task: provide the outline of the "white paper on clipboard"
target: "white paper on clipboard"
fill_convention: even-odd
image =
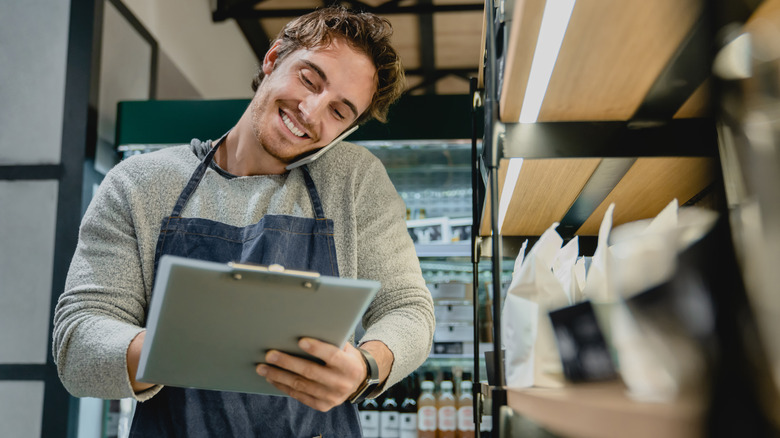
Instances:
[[[136,377],[140,381],[182,387],[277,395],[284,395],[255,372],[256,364],[263,362],[266,351],[275,349],[303,357],[310,357],[297,346],[300,337],[312,337],[342,347],[348,340],[380,286],[378,281],[334,277],[299,271],[287,271],[277,265],[267,268],[219,263],[166,255],[161,258],[147,318],[147,330]]]

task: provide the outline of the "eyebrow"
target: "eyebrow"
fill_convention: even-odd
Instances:
[[[310,61],[306,60],[301,61],[316,72],[324,82],[328,83],[327,77],[324,71],[317,65]],[[356,106],[349,100],[345,98],[341,98],[341,102],[348,106],[355,116],[357,119],[359,116]]]

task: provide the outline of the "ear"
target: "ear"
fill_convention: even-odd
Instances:
[[[269,49],[266,53],[263,60],[262,68],[265,75],[269,75],[273,70],[273,68],[278,58],[278,50],[281,43],[278,39]]]

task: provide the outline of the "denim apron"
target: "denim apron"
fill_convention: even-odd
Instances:
[[[166,386],[150,400],[137,404],[130,433],[130,437],[307,437],[362,437],[357,408],[347,402],[325,413],[317,411],[289,397],[183,388]],[[224,137],[209,152],[194,172],[175,205],[170,216],[163,220],[155,256],[155,274],[160,257],[165,254],[225,263],[232,261],[266,265],[279,264],[289,269],[316,271],[324,275],[338,276],[332,220],[326,219],[318,193],[307,167],[301,167],[316,218],[306,218],[283,215],[265,215],[258,223],[245,227],[237,227],[206,219],[181,217],[181,212],[208,168]]]

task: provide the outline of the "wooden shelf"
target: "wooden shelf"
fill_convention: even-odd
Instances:
[[[576,231],[577,235],[597,235],[599,227],[607,208],[613,201],[617,205],[612,219],[614,226],[641,219],[654,217],[675,198],[682,205],[703,191],[711,184],[715,170],[713,159],[704,157],[648,157],[636,159],[622,177]],[[528,159],[524,160],[500,233],[509,236],[538,236],[555,222],[561,222],[574,203],[581,195],[596,169],[605,159],[592,158]],[[488,188],[479,235],[490,236],[490,192]],[[499,193],[502,193],[509,160],[503,158],[499,167]]]
[[[702,14],[703,0],[660,0],[652,1],[628,0],[624,1],[594,0],[575,4],[538,119],[545,121],[628,120],[633,116],[660,75]],[[542,18],[544,1],[515,2],[512,18],[500,99],[500,121],[507,123],[518,121]],[[684,113],[686,117],[702,116],[705,106],[697,105],[696,111]],[[706,89],[702,89],[698,94],[706,94]]]
[[[501,232],[506,235],[541,235],[553,222],[558,221],[564,216],[601,160],[596,158],[584,159],[575,159],[537,159],[524,161],[508,210]],[[482,236],[490,235],[490,193],[488,189],[480,231]],[[509,159],[502,159],[499,168],[499,194],[503,190]]]
[[[701,25],[704,14],[704,0],[613,1],[599,0],[575,4],[537,122],[525,125],[518,122],[546,2],[542,0],[515,1],[503,33],[508,34],[501,72],[499,110],[494,130],[498,132],[494,147],[501,148],[499,171],[499,193],[502,193],[507,163],[503,158],[524,158],[523,166],[499,233],[509,236],[537,236],[556,221],[569,233],[586,236],[595,235],[609,203],[616,203],[614,225],[655,216],[675,197],[681,205],[698,197],[712,184],[717,141],[710,110],[710,80],[706,80],[709,53],[702,41],[708,36]],[[490,195],[487,189],[479,235],[490,235]]]
[[[616,206],[613,215],[613,225],[615,226],[632,221],[654,217],[676,197],[680,206],[708,187],[713,180],[714,170],[714,161],[708,158],[688,157],[638,158],[626,174],[578,230],[576,234],[589,235],[597,235],[601,221],[610,203],[614,202]]]
[[[540,388],[508,389],[507,393],[508,405],[520,414],[552,432],[573,438],[621,438],[625,437],[640,438],[688,438],[704,436],[704,415],[706,406],[699,396],[693,395],[682,397],[670,403],[637,402],[626,395],[626,386],[621,382],[609,382],[607,383],[588,383],[553,389]]]

